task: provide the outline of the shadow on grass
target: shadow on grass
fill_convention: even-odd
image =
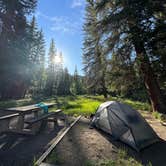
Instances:
[[[84,96],[85,98],[99,101],[100,102],[104,102],[108,100],[110,99],[104,99],[104,98],[100,96],[101,97],[97,96]]]

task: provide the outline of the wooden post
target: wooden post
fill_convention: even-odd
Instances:
[[[5,130],[9,130],[9,125],[10,119],[4,119],[6,120],[2,120],[0,124],[0,132],[7,131]]]
[[[38,133],[38,131],[39,133],[41,128],[42,122],[37,122],[39,123],[32,124],[31,129],[33,135],[34,133],[34,135]]]
[[[24,116],[26,116],[22,113],[20,113],[17,124],[16,128],[18,131],[22,131],[24,127]]]
[[[37,118],[38,116],[38,111],[35,111],[34,113],[34,117]]]
[[[70,125],[69,124],[67,116],[64,114],[64,122],[66,127]]]
[[[55,116],[54,119],[54,130],[58,125],[57,118]]]

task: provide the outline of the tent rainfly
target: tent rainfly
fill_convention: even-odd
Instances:
[[[108,133],[118,140],[119,140],[127,144],[132,147],[136,150],[139,151],[144,148],[160,140],[159,139],[159,138],[150,126],[142,116],[138,112],[127,105],[116,101],[107,101],[99,106],[92,120],[92,125]]]

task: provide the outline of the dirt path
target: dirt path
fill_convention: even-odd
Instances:
[[[60,165],[69,166],[78,166],[83,165],[89,161],[89,160],[93,160],[97,161],[101,159],[109,159],[110,157],[110,153],[113,157],[114,155],[113,149],[114,149],[113,145],[98,132],[94,129],[89,129],[89,120],[85,118],[81,118],[79,121],[69,132],[57,146],[53,155],[58,154],[57,159],[60,163]]]
[[[166,126],[161,125],[160,121],[159,120],[154,118],[151,114],[152,113],[150,113],[146,111],[141,111],[142,114],[147,121],[152,127],[160,138],[166,141]]]
[[[70,131],[57,146],[56,148],[49,157],[50,163],[57,163],[62,166],[83,166],[87,165],[91,161],[96,163],[104,159],[115,159],[119,148],[126,149],[128,155],[133,157],[137,160],[141,162],[145,165],[150,162],[151,162],[153,166],[166,166],[166,156],[165,158],[166,150],[166,142],[162,141],[151,146],[145,149],[140,153],[135,152],[134,150],[120,142],[112,140],[109,136],[102,132],[95,129],[89,129],[89,120],[85,118],[81,118],[81,119]],[[166,127],[162,126],[159,121],[154,119],[148,112],[145,116],[149,123],[163,140],[166,140]]]

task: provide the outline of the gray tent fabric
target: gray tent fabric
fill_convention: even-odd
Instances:
[[[120,140],[134,148],[135,150],[139,151],[144,148],[160,140],[159,139],[159,138],[150,126],[142,116],[135,110],[129,106],[120,102],[114,101],[108,101],[106,102],[101,104],[97,110],[95,116],[93,117],[92,124],[98,128],[110,134],[115,137],[115,138]]]

